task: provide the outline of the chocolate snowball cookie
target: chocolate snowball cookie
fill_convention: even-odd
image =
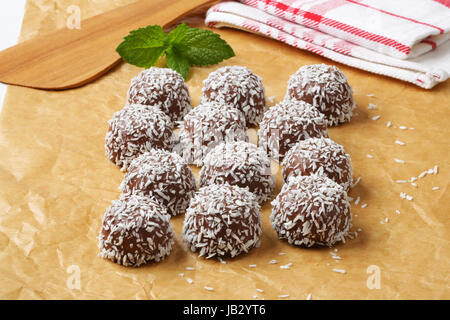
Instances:
[[[323,116],[318,110],[307,103],[302,101],[282,101],[282,102],[268,109],[265,113],[258,132],[258,145],[267,152],[269,156],[273,159],[281,162],[288,150],[300,141],[313,137],[328,137],[328,131],[326,122]]]
[[[205,157],[203,166],[199,175],[200,187],[212,184],[226,184],[236,185],[240,187],[246,188],[256,196],[258,202],[263,202],[270,198],[270,196],[275,186],[275,179],[271,171],[271,163],[265,152],[254,144],[243,141],[236,141],[238,142],[223,143],[216,147]]]
[[[282,164],[283,168],[282,173],[285,183],[293,176],[317,174],[324,175],[341,185],[348,191],[352,183],[352,169],[350,157],[345,151],[343,146],[328,138],[310,138],[296,144],[286,155]]]
[[[211,72],[206,80],[204,80],[201,101],[206,102],[223,105],[232,105],[243,113],[245,117],[247,125],[258,125],[262,118],[266,105],[265,91],[262,82],[261,78],[245,67],[239,66],[226,66]]]
[[[159,68],[153,67],[143,71],[136,77],[132,79],[128,94],[127,100],[129,104],[141,104],[153,107],[159,107],[173,121],[181,121],[186,114],[191,110],[191,99],[185,82],[181,75],[172,69],[166,68]]]
[[[119,200],[113,201],[110,207],[106,210],[99,235],[99,242],[100,256],[104,258],[125,266],[138,267],[152,261],[157,262],[163,259],[170,254],[172,247],[174,234],[172,227],[169,222],[170,218],[164,206],[153,198],[136,195],[122,195]]]
[[[203,159],[212,149],[223,142],[232,142],[241,140],[248,141],[247,129],[245,125],[245,118],[242,112],[235,108],[230,106],[219,106],[208,103],[204,103],[195,108],[187,114],[180,128],[180,146],[183,159],[188,163],[199,166],[203,165]]]
[[[345,76],[337,67],[323,64],[318,64],[314,65],[307,65],[302,67],[293,75],[289,78],[286,99],[300,101],[304,101],[316,107],[324,116],[329,126],[334,126],[349,121],[355,108],[355,102],[353,96],[353,91]]]
[[[173,124],[168,116],[158,108],[152,108],[142,105],[132,104],[115,113],[112,119],[108,122],[109,126],[105,141],[106,156],[115,164],[125,170],[131,161],[139,155],[152,149],[162,149],[171,150],[174,144],[175,140],[173,133]]]
[[[246,253],[254,247],[259,246],[261,231],[261,221],[260,208],[253,194],[243,188],[226,184],[222,185],[213,184],[199,189],[186,212],[184,224],[182,233],[185,240],[193,252],[197,252],[207,259],[214,257],[234,257],[242,253]]]
[[[285,184],[276,199],[272,202],[273,208],[270,218],[272,227],[277,233],[280,239],[285,239],[291,244],[299,246],[310,247],[316,245],[331,246],[339,241],[345,242],[345,237],[348,233],[351,223],[350,205],[344,188],[332,180],[324,176],[312,175],[310,176],[302,176],[292,177],[287,184]]]
[[[120,186],[121,192],[129,194],[141,194],[145,196],[153,197],[167,208],[168,213],[173,216],[184,213],[196,189],[195,177],[189,167],[179,155],[163,150],[152,149],[151,151],[143,154],[132,161]]]

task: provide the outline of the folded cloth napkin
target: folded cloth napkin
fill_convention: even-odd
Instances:
[[[298,48],[307,50],[341,63],[365,70],[410,82],[427,89],[448,79],[450,75],[450,24],[450,0],[241,0],[222,2],[210,8],[207,13],[205,23],[211,27],[234,27],[276,39]]]

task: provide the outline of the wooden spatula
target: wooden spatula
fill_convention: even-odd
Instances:
[[[115,50],[125,36],[132,30],[149,25],[157,25],[166,26],[188,13],[203,6],[210,5],[218,0],[141,0],[94,17],[81,21],[81,29],[72,29],[65,28],[46,35],[37,37],[0,52],[0,82],[34,88],[59,90],[73,88],[83,85],[99,77],[122,60]]]

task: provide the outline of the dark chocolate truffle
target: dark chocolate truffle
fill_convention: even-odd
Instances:
[[[112,202],[111,206],[106,210],[99,235],[99,242],[100,256],[122,265],[127,266],[137,267],[152,261],[158,262],[170,254],[173,242],[173,229],[169,222],[170,218],[164,206],[152,198],[135,195],[122,195],[120,199]]]
[[[293,75],[289,79],[286,99],[304,101],[316,107],[324,115],[329,127],[342,123],[350,121],[355,106],[355,102],[353,98],[353,91],[345,76],[337,67],[323,64],[318,64],[314,65],[307,65],[302,67]]]
[[[244,188],[225,184],[223,185],[211,185],[201,188],[192,200],[190,205],[186,212],[182,235],[192,251],[199,252],[199,256],[203,256],[208,259],[214,257],[234,257],[242,253],[247,253],[252,247],[259,246],[261,231],[261,223],[260,208],[254,195]]]
[[[345,151],[343,146],[328,138],[312,138],[297,143],[286,155],[282,164],[283,168],[282,174],[286,183],[292,176],[317,174],[326,176],[344,187],[347,192],[352,184],[352,169],[350,157]]]
[[[199,174],[200,187],[212,184],[222,184],[226,183],[246,188],[256,196],[258,202],[262,202],[268,200],[275,185],[275,179],[271,171],[271,163],[264,150],[260,149],[254,144],[243,141],[228,143],[223,143],[216,147],[205,157],[203,166]]]
[[[223,105],[232,105],[244,113],[247,125],[257,125],[261,121],[266,105],[265,92],[261,78],[245,67],[239,66],[226,66],[213,71],[203,83],[202,97],[201,102],[210,102]]]
[[[141,104],[159,108],[169,116],[172,121],[181,121],[186,114],[191,110],[191,99],[185,82],[181,75],[172,69],[166,68],[159,68],[153,67],[143,71],[136,77],[132,79],[127,98],[129,104]]]
[[[343,187],[325,176],[312,175],[310,176],[302,176],[292,177],[287,184],[285,184],[276,199],[272,201],[273,209],[270,218],[273,229],[276,231],[280,239],[285,239],[291,244],[299,246],[310,247],[316,245],[332,246],[338,241],[345,242],[345,237],[348,233],[351,223],[350,207],[346,192]]]
[[[164,205],[167,209],[168,213],[174,216],[180,214],[184,213],[189,204],[191,198],[194,194],[196,189],[195,180],[193,173],[185,162],[179,155],[163,150],[152,149],[152,150],[134,159],[131,163],[120,187],[122,192],[127,193],[136,193],[153,197]]]
[[[281,162],[288,150],[300,141],[313,137],[328,137],[328,131],[326,122],[323,116],[317,109],[302,101],[284,101],[270,108],[265,113],[258,132],[258,145],[265,150],[271,158]]]
[[[173,124],[168,116],[158,108],[152,108],[142,105],[132,104],[115,113],[112,119],[108,122],[109,126],[105,141],[106,156],[114,163],[124,169],[126,169],[130,162],[139,155],[152,149],[162,149],[171,150],[174,144],[175,140],[173,133]]]
[[[228,106],[218,106],[211,104],[201,104],[190,112],[185,118],[180,130],[180,145],[183,158],[189,163],[199,166],[203,165],[203,159],[213,148],[223,142],[232,142],[241,140],[248,141],[247,129],[245,125],[245,119],[243,114],[238,109]]]

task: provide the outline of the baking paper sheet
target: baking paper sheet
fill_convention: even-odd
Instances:
[[[261,246],[247,254],[223,263],[203,259],[185,249],[181,236],[183,215],[171,219],[176,233],[176,242],[170,256],[162,262],[135,269],[123,267],[98,257],[97,236],[104,211],[119,194],[118,187],[124,174],[104,157],[104,141],[108,119],[124,105],[129,81],[142,69],[123,63],[100,79],[81,88],[68,91],[52,92],[9,86],[0,119],[0,268],[0,299],[306,299],[310,294],[312,299],[449,299],[449,195],[448,188],[450,93],[450,81],[427,91],[399,81],[339,65],[353,87],[358,107],[352,122],[329,130],[331,138],[344,145],[352,160],[355,178],[362,178],[349,195],[355,199],[361,197],[358,205],[352,204],[353,231],[361,230],[356,238],[333,248],[302,249],[278,240],[268,221],[272,206],[267,202],[262,209],[263,231]],[[238,56],[211,68],[193,68],[187,82],[195,105],[199,102],[202,82],[212,70],[225,65],[245,65],[263,78],[268,98],[277,102],[284,98],[288,77],[304,64],[333,63],[317,56],[268,39],[237,30],[215,30],[230,43]],[[21,41],[65,26],[69,14],[66,9],[72,5],[80,6],[83,19],[133,1],[30,0],[27,5]],[[438,174],[430,174],[416,181],[417,187],[395,180],[408,180],[438,165]],[[187,20],[192,25],[202,26],[201,14]],[[275,166],[278,193],[282,184],[279,168]],[[250,129],[251,140],[256,143],[256,129]],[[401,191],[414,198],[409,201],[400,197]],[[405,142],[403,146],[396,144],[396,139]],[[279,267],[291,263],[289,270]],[[204,286],[213,287],[213,291],[204,290]],[[371,102],[377,109],[367,109]],[[393,158],[405,161],[398,164]],[[333,258],[332,252],[342,259]]]

